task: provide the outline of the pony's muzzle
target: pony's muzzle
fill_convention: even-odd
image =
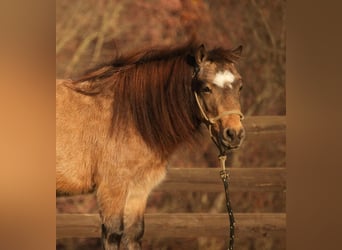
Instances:
[[[240,128],[225,128],[222,132],[222,143],[229,148],[233,148],[231,149],[238,148],[241,144],[242,142],[245,137],[245,131],[243,127],[238,127]]]

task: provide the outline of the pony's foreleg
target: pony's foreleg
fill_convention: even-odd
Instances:
[[[141,250],[141,242],[144,232],[144,214],[148,193],[138,188],[133,188],[135,189],[130,188],[127,198],[124,213],[124,232],[122,238],[121,245],[121,249],[134,250]]]
[[[160,167],[155,167],[155,169],[150,169],[150,171],[145,171],[149,174],[145,175],[135,175],[140,177],[132,181],[129,186],[127,196],[124,212],[124,232],[122,236],[121,245],[121,249],[136,250],[141,250],[141,242],[144,232],[144,214],[146,206],[147,199],[151,191],[165,176],[166,172],[165,168],[162,166]]]
[[[126,199],[126,191],[123,186],[115,188],[113,186],[105,185],[100,185],[97,191],[97,197],[102,223],[102,244],[104,250],[118,250],[120,246],[124,228],[123,219],[124,207]]]

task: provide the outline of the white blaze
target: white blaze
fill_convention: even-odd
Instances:
[[[224,87],[226,83],[232,90],[232,83],[235,79],[234,75],[228,70],[223,71],[225,72],[218,72],[215,77],[213,81],[213,83],[220,87]]]

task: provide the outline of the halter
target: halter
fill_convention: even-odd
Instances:
[[[226,154],[225,153],[220,142],[212,133],[212,126],[216,124],[218,120],[225,116],[235,114],[240,116],[240,120],[242,120],[244,119],[244,115],[238,110],[223,111],[218,115],[212,118],[209,118],[205,112],[199,100],[199,99],[198,95],[196,91],[194,91],[195,100],[206,125],[207,125],[210,135],[211,138],[220,151],[220,155],[218,156],[222,156]]]

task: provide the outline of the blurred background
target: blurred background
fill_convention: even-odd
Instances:
[[[286,0],[148,0],[144,1],[122,0],[56,0],[56,78],[71,78],[79,75],[86,70],[99,63],[110,60],[113,56],[151,45],[173,45],[185,42],[194,32],[208,49],[218,45],[229,49],[243,44],[243,56],[239,63],[238,68],[244,80],[244,86],[241,96],[242,111],[246,115],[254,116],[263,115],[286,115],[285,90]],[[274,133],[276,134],[248,136],[240,149],[229,156],[227,166],[236,168],[251,167],[286,167],[285,156],[285,133]],[[152,193],[149,199],[146,212],[171,213],[189,212],[204,213],[221,213],[226,211],[223,193],[200,192],[158,192]],[[231,192],[231,198],[234,212],[241,213],[285,213],[285,192],[255,192],[251,190],[247,192]],[[200,143],[191,148],[187,147],[181,148],[170,158],[169,167],[218,167],[217,151],[204,130]],[[163,239],[143,239],[143,249],[209,249],[218,250],[227,248],[227,239],[201,237],[190,239],[167,238]],[[98,209],[93,194],[68,197],[59,197],[56,201],[56,213],[97,213]],[[236,249],[269,249],[276,250],[285,249],[285,237],[268,239],[242,238],[236,241]],[[63,239],[56,242],[56,249],[101,249],[100,239]]]

